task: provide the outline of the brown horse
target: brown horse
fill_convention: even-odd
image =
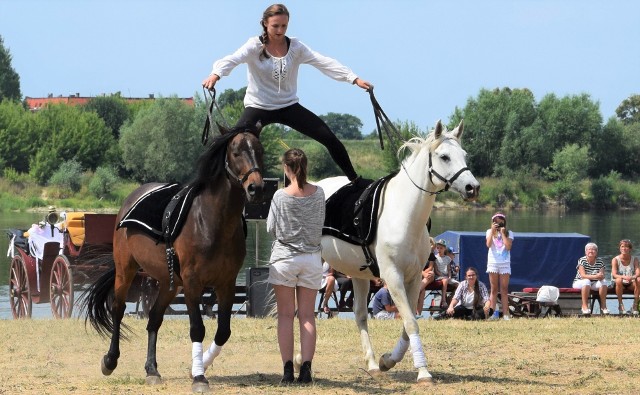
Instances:
[[[209,386],[203,372],[210,365],[230,336],[230,321],[237,277],[246,254],[245,236],[243,227],[242,212],[247,201],[256,202],[262,199],[263,181],[261,173],[263,166],[263,149],[258,137],[259,129],[245,127],[222,131],[199,159],[196,179],[191,183],[195,188],[195,196],[183,227],[173,243],[179,268],[174,275],[175,286],[171,287],[165,244],[132,227],[115,229],[113,241],[114,269],[106,273],[87,290],[83,300],[87,319],[100,334],[111,337],[110,347],[101,364],[103,374],[108,375],[116,368],[120,354],[119,343],[127,293],[140,268],[159,283],[158,297],[149,313],[147,359],[145,365],[148,384],[161,383],[156,360],[156,345],[158,331],[163,321],[165,311],[176,295],[178,289],[182,286],[190,322],[190,337],[193,344],[192,389],[198,392],[208,390]],[[214,287],[219,304],[218,326],[212,346],[203,353],[202,343],[206,334],[199,305],[205,287]],[[119,212],[116,223],[120,221],[140,196],[162,184],[145,184],[128,196]]]

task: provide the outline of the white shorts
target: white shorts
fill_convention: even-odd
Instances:
[[[503,263],[488,263],[487,265],[487,269],[486,273],[508,274],[509,274],[510,276],[511,272],[510,262],[507,262]]]
[[[586,286],[590,286],[591,291],[592,290],[597,290],[602,287],[602,286],[607,287],[607,282],[603,280],[594,281],[587,279],[580,279],[573,282],[572,288],[577,289],[581,289]]]
[[[269,277],[268,282],[274,285],[281,285],[294,288],[299,286],[316,290],[320,288],[322,280],[322,265],[320,252],[314,253],[307,253],[294,256],[294,257],[277,261],[271,264],[269,268]]]

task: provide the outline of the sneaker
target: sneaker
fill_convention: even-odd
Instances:
[[[293,361],[289,361],[285,362],[284,367],[284,372],[283,376],[281,380],[281,384],[289,384],[294,382],[294,370]]]
[[[509,315],[505,315],[504,317],[503,315],[503,320],[510,320],[511,319]]]
[[[416,320],[422,319],[424,317],[420,314],[416,314],[415,317]]]
[[[601,314],[605,315],[609,315],[610,313],[608,309],[607,308],[603,308],[602,310],[601,308]]]
[[[581,309],[582,314],[585,315],[591,314],[591,313],[590,309],[586,308],[588,309]]]
[[[633,310],[632,314],[635,316],[638,316],[640,313],[638,310]]]

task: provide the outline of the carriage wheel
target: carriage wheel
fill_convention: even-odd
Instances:
[[[14,319],[27,318],[31,318],[32,312],[32,301],[26,266],[21,256],[15,255],[11,262],[9,287],[10,301],[11,308]]]
[[[73,279],[69,261],[67,257],[63,255],[59,255],[55,259],[52,266],[50,280],[50,293],[51,309],[55,318],[70,318],[72,314],[74,300]]]

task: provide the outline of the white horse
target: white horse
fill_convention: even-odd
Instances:
[[[463,122],[450,132],[444,130],[439,120],[435,128],[425,139],[416,137],[405,143],[399,150],[410,149],[410,155],[402,161],[400,171],[383,187],[378,215],[378,228],[376,237],[369,248],[379,265],[380,277],[386,281],[392,298],[403,320],[403,331],[392,353],[385,353],[377,363],[368,332],[367,317],[368,313],[367,300],[370,279],[375,278],[369,269],[361,271],[365,258],[362,248],[331,236],[322,236],[322,257],[337,270],[351,276],[353,280],[354,298],[353,308],[369,373],[376,375],[391,368],[404,357],[407,350],[411,347],[414,365],[418,370],[417,382],[432,383],[432,377],[427,368],[427,362],[419,335],[419,328],[414,314],[417,303],[422,269],[429,256],[429,235],[426,227],[437,193],[449,189],[459,192],[463,199],[470,200],[477,198],[480,188],[479,183],[466,166],[466,152],[461,148],[460,139],[463,132]],[[334,177],[318,181],[328,197],[349,181],[344,177]]]

